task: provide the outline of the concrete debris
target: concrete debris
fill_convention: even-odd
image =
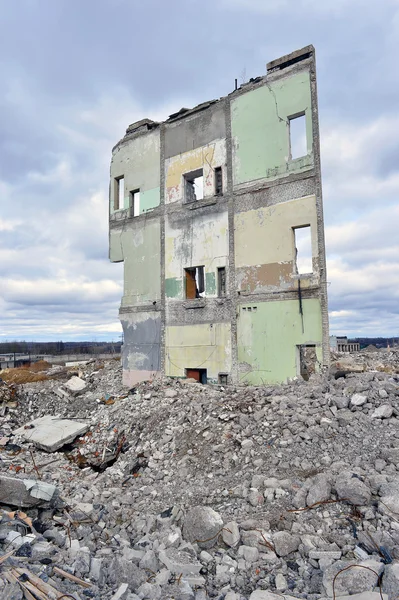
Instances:
[[[72,394],[76,396],[80,394],[86,389],[87,385],[87,383],[79,377],[75,376],[72,376],[64,385],[64,387],[68,389]]]
[[[2,474],[0,474],[0,504],[22,507],[30,507],[53,502],[57,496],[57,490],[55,486],[49,483],[26,478],[26,479],[17,478]]]
[[[67,419],[62,419],[55,416],[45,416],[29,422],[22,427],[14,431],[14,436],[19,436],[25,440],[33,442],[35,446],[47,452],[53,452],[74,440],[79,436],[85,433],[89,428],[88,424],[78,422]]]
[[[202,385],[159,378],[128,391],[121,385],[121,368],[116,360],[80,366],[79,376],[87,385],[79,396],[55,394],[61,381],[52,379],[18,386],[18,405],[8,407],[0,425],[0,598],[23,598],[14,584],[25,568],[30,581],[46,584],[48,597],[66,594],[81,598],[133,600],[158,599],[281,600],[331,600],[334,576],[336,597],[357,600],[381,600],[377,574],[381,572],[384,600],[399,600],[399,379],[392,361],[389,372],[375,369],[338,377],[312,375],[309,380],[267,387]],[[37,446],[25,425],[50,415],[86,429],[50,455]],[[392,414],[384,419],[373,416],[384,405],[392,406]],[[367,361],[380,360],[380,352],[368,353]],[[356,393],[367,399],[362,404],[351,402]]]

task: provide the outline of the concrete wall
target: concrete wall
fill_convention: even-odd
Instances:
[[[115,148],[111,170],[110,255],[112,261],[125,261],[125,286],[120,315],[125,334],[123,357],[125,383],[130,385],[161,370],[172,376],[183,377],[186,369],[206,369],[209,381],[217,381],[219,373],[229,373],[229,381],[257,383],[284,381],[299,374],[298,367],[299,346],[312,346],[301,350],[302,365],[316,356],[324,366],[329,362],[327,298],[314,48],[308,47],[279,62],[269,63],[267,76],[252,80],[222,99],[179,111],[161,124],[144,120],[130,126],[125,137]],[[298,275],[296,267],[295,227],[311,226],[312,273]],[[185,268],[205,266],[205,291],[202,298],[185,299]],[[292,118],[305,115],[306,143],[303,157],[292,159],[290,132]],[[201,169],[204,177],[204,199],[185,203],[185,176]],[[125,176],[125,200],[123,209],[113,213],[114,178]],[[141,190],[141,215],[133,217],[128,210],[129,190]],[[217,297],[217,267],[226,267],[226,296]],[[223,194],[215,196],[214,170],[222,166]]]
[[[110,214],[115,212],[114,205],[116,190],[114,179],[124,176],[124,209],[129,208],[130,197],[129,192],[140,188],[140,215],[159,205],[160,201],[160,133],[158,129],[121,143],[114,150],[111,165],[110,208]]]
[[[160,220],[154,218],[148,221],[134,219],[122,227],[111,230],[110,239],[110,257],[114,262],[124,260],[124,295],[121,302],[121,306],[134,306],[160,301],[161,297],[160,264]]]
[[[167,375],[178,377],[185,377],[185,369],[207,368],[208,381],[217,383],[219,373],[231,373],[231,332],[229,323],[216,323],[214,324],[199,324],[187,326],[167,326],[166,331],[166,353],[165,366]]]
[[[301,275],[301,288],[319,285],[318,252],[316,202],[315,195],[283,202],[269,207],[262,207],[235,215],[235,259],[237,290],[254,293],[269,292],[280,290],[298,290],[298,277],[295,270],[295,240],[293,228],[307,225],[311,225],[313,266],[313,273],[311,277]]]
[[[190,267],[205,266],[205,296],[214,298],[217,294],[217,267],[228,267],[228,220],[227,211],[202,215],[199,215],[193,210],[189,219],[171,214],[166,216],[165,229],[165,293],[167,299],[176,299],[181,300],[185,298],[184,283],[184,269]]]
[[[225,140],[218,140],[214,139],[211,143],[201,147],[181,153],[165,160],[165,172],[166,188],[165,201],[167,205],[174,202],[182,202],[184,199],[184,174],[203,168],[203,186],[204,198],[209,198],[213,196],[215,187],[214,176],[214,168],[222,166],[224,181],[224,190],[226,187],[226,147]]]
[[[234,185],[241,184],[264,178],[273,178],[303,171],[313,166],[312,111],[311,90],[309,72],[305,70],[287,77],[283,77],[235,98],[231,102],[233,154],[233,177]],[[289,117],[305,112],[306,117],[307,143],[307,156],[291,160],[290,153]]]
[[[297,345],[306,344],[315,344],[318,359],[322,364],[322,334],[320,301],[316,299],[308,299],[302,300],[303,314],[303,325],[299,305],[299,300],[288,300],[261,302],[255,303],[253,299],[247,303],[240,305],[237,323],[238,333],[238,344],[239,378],[241,382],[246,381],[253,384],[277,383],[298,375],[298,358]]]
[[[160,312],[143,312],[133,313],[123,313],[120,315],[124,334],[124,342],[122,350],[123,380],[124,385],[131,387],[140,381],[153,378],[160,370],[161,317]]]
[[[186,118],[172,122],[168,122],[165,131],[164,155],[166,160],[167,159],[206,145],[213,140],[218,139],[224,139],[226,135],[225,119],[223,105],[218,104],[212,104],[205,110],[190,115]]]

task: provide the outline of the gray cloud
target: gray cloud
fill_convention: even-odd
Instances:
[[[312,42],[317,50],[328,269],[332,332],[336,333],[390,335],[399,331],[398,300],[399,279],[398,268],[399,183],[397,98],[399,91],[399,72],[396,67],[399,38],[399,3],[395,0],[283,0],[279,3],[269,0],[177,0],[171,4],[156,0],[56,0],[19,0],[17,9],[12,3],[0,0],[2,27],[0,42],[0,108],[2,115],[0,126],[0,338],[42,338],[116,337],[121,333],[117,313],[121,295],[122,265],[109,265],[107,243],[108,179],[111,150],[129,123],[146,116],[161,120],[177,109],[231,92],[235,80],[265,73],[265,62]]]

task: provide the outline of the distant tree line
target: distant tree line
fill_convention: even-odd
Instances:
[[[360,343],[361,349],[365,348],[370,345],[372,345],[378,348],[385,348],[389,346],[391,347],[399,344],[399,338],[397,337],[383,338],[385,337],[375,337],[371,338],[365,337],[359,337],[355,338],[352,338],[348,341],[352,342],[356,342]]]
[[[122,342],[87,342],[83,341],[77,342],[65,342],[61,341],[51,342],[41,342],[11,341],[0,342],[0,354],[19,353],[28,353],[36,355],[46,354],[47,355],[85,354],[120,353]]]

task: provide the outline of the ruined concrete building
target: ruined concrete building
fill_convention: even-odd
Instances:
[[[247,382],[254,384],[277,382],[301,375],[305,378],[329,362],[329,349],[325,254],[319,145],[319,131],[314,47],[309,46],[267,64],[267,75],[252,79],[225,97],[200,104],[192,109],[183,108],[161,123],[144,119],[129,126],[124,137],[113,149],[110,194],[110,261],[124,261],[124,291],[119,311],[124,333],[123,361],[124,381],[128,386],[161,372],[174,377],[191,376],[202,382]]]

